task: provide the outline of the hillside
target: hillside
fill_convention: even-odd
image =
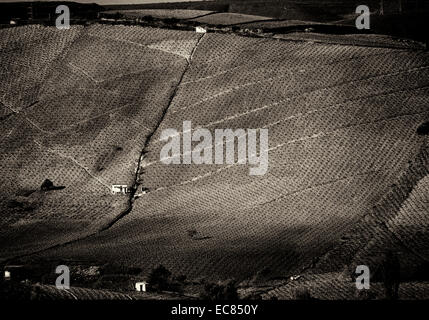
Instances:
[[[300,272],[322,256],[318,272],[341,271],[344,264],[370,260],[377,248],[394,235],[418,250],[425,260],[429,258],[421,223],[427,220],[427,170],[409,174],[409,162],[419,161],[427,165],[427,137],[417,135],[416,130],[429,116],[429,53],[401,48],[356,46],[350,44],[243,37],[233,34],[209,33],[202,35],[194,32],[129,26],[92,25],[60,31],[50,27],[28,26],[0,30],[1,73],[6,80],[0,84],[1,108],[1,191],[0,257],[2,261],[28,255],[46,258],[109,261],[140,267],[146,272],[161,263],[177,274],[185,274],[191,278],[247,278],[266,268],[270,268],[272,277],[283,277]],[[181,129],[184,120],[191,120],[193,128],[269,128],[269,169],[265,176],[249,176],[247,165],[165,165],[158,161],[163,144],[159,141],[161,130],[169,128]],[[393,214],[378,216],[389,228],[374,241],[374,227],[370,222],[368,232],[344,248],[339,245],[343,236],[366,227],[364,220],[387,195],[395,192],[395,183],[401,192]],[[112,183],[150,189],[149,193],[136,197],[109,193]],[[46,177],[65,189],[44,192],[38,189]],[[188,237],[188,230],[197,230],[199,238]],[[400,177],[411,177],[410,183]]]
[[[28,26],[21,28],[2,30],[1,43],[2,76],[8,80],[1,83],[2,131],[2,177],[0,183],[2,215],[1,256],[17,255],[90,234],[104,227],[129,206],[129,197],[125,195],[111,195],[111,185],[118,184],[133,186],[137,164],[146,138],[154,129],[187,63],[184,57],[189,54],[198,39],[194,33],[130,28],[126,39],[122,35],[122,28],[96,26],[89,29],[77,26],[63,32],[56,29],[37,26]],[[65,189],[41,193],[39,187],[46,178]],[[175,49],[175,43],[183,44],[183,48]]]
[[[212,1],[199,1],[168,3],[157,3],[122,5],[105,5],[104,9],[115,11],[158,9],[165,10],[177,9],[181,11],[190,10],[204,10],[216,13],[229,13],[267,17],[277,20],[282,24],[288,24],[292,21],[298,21],[310,23],[330,23],[355,27],[356,13],[356,8],[363,3],[358,0],[269,0],[216,0]],[[381,34],[427,42],[428,38],[426,31],[429,27],[429,2],[418,0],[384,1],[382,8],[379,0],[368,0],[364,2],[369,7],[371,14],[371,22],[370,33]],[[217,22],[217,17],[207,15],[202,21]],[[219,21],[228,21],[223,18]]]

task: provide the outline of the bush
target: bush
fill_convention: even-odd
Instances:
[[[159,267],[154,268],[151,272],[148,277],[148,286],[151,291],[172,291],[180,293],[183,293],[184,286],[186,279],[186,275],[181,275],[173,277],[171,272],[162,265],[157,266]]]
[[[143,15],[142,20],[149,22],[155,21],[154,20],[153,16],[147,15],[145,16],[144,17]]]
[[[159,266],[152,270],[150,274],[149,273],[148,281],[150,288],[155,291],[160,291],[167,290],[170,288],[171,278],[171,272],[163,266],[159,264]]]
[[[370,290],[358,290],[357,288],[355,295],[356,299],[359,300],[363,301],[370,300],[375,300],[377,297],[376,293]]]
[[[185,283],[185,282],[187,279],[186,275],[180,275],[176,277],[175,276],[174,280],[179,282],[181,283]]]
[[[177,24],[180,20],[176,18],[172,17],[173,18],[169,18],[163,19],[163,22],[168,25],[173,25]]]
[[[53,182],[48,179],[45,179],[41,186],[41,190],[43,191],[47,191],[51,190],[54,186]]]
[[[394,300],[398,299],[398,295],[400,282],[400,263],[396,251],[388,250],[384,253],[384,257],[382,265],[382,271],[385,294],[386,299],[390,300]]]
[[[429,135],[429,122],[426,122],[422,124],[418,127],[417,132],[418,135]]]
[[[133,284],[128,275],[104,275],[99,278],[89,286],[93,288],[94,289],[106,289],[110,290],[119,291],[125,290],[133,288]]]
[[[429,263],[424,261],[424,262],[421,263],[416,265],[414,269],[414,271],[412,275],[412,280],[423,281],[429,281]]]
[[[33,293],[33,289],[30,285],[10,280],[5,281],[0,281],[0,300],[38,300],[38,296]]]
[[[231,280],[224,284],[217,283],[206,283],[204,288],[204,292],[201,296],[202,299],[211,301],[220,300],[237,300],[239,299],[236,285],[236,281]]]

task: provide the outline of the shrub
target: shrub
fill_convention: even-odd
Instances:
[[[91,287],[94,289],[106,289],[118,291],[129,289],[133,288],[133,285],[131,281],[129,276],[125,275],[104,275],[99,278],[94,282],[92,283]]]
[[[148,278],[149,285],[152,290],[158,291],[167,290],[170,288],[171,279],[171,272],[163,266],[159,264],[159,266],[152,270]]]
[[[11,280],[5,281],[2,280],[0,283],[0,300],[31,300],[36,299],[32,292],[32,287],[29,285]]]
[[[186,279],[187,279],[186,275],[180,275],[174,278],[174,279],[179,282],[184,283],[185,283]]]
[[[155,21],[154,20],[154,18],[152,16],[148,15],[145,16],[144,17],[143,15],[142,20],[149,22]]]
[[[363,300],[361,301],[370,300],[375,300],[377,297],[376,293],[370,290],[358,290],[357,288],[355,295],[357,300]]]
[[[428,273],[429,267],[429,262],[423,262],[421,263],[416,265],[414,273],[412,275],[412,280],[427,281],[429,281],[429,271]]]
[[[418,135],[429,135],[429,122],[426,122],[422,124],[418,127],[417,132]]]
[[[394,300],[398,299],[398,294],[400,282],[400,263],[397,255],[393,250],[388,250],[384,253],[384,257],[382,265],[382,271],[383,281],[385,293],[385,298],[389,300]]]
[[[163,22],[168,25],[174,25],[178,23],[179,21],[179,19],[173,17],[169,18],[163,19]]]
[[[54,186],[53,182],[48,179],[45,179],[41,186],[41,190],[43,191],[47,191],[51,190]]]
[[[206,283],[204,288],[204,292],[201,296],[202,299],[211,301],[218,300],[238,300],[238,296],[236,284],[236,280],[231,280],[224,284],[217,283]]]

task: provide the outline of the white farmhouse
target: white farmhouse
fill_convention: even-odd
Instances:
[[[195,28],[196,33],[206,33],[207,31],[205,28],[198,26]]]
[[[146,287],[148,283],[144,281],[140,282],[136,282],[135,286],[136,290],[136,291],[141,292],[146,292]]]
[[[129,189],[127,185],[112,185],[111,193],[114,194],[122,193],[125,194],[129,192]]]

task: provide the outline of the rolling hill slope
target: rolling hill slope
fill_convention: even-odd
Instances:
[[[0,182],[2,215],[1,250],[3,256],[17,255],[92,233],[101,228],[129,206],[129,196],[115,196],[110,193],[112,183],[133,186],[137,164],[145,139],[153,129],[187,63],[183,57],[190,53],[197,39],[194,33],[130,28],[96,26],[91,28],[74,27],[64,32],[51,28],[30,26],[2,31],[2,77],[8,80],[1,83],[2,132],[2,177]],[[37,191],[46,177],[65,189],[47,192]],[[33,242],[36,235],[40,241]]]
[[[139,266],[146,271],[161,263],[177,274],[185,274],[189,277],[230,278],[244,279],[268,267],[275,277],[298,272],[335,246],[343,235],[354,229],[407,170],[408,163],[420,154],[427,138],[416,134],[417,127],[429,118],[429,53],[409,50],[243,37],[231,34],[207,34],[136,27],[95,25],[63,32],[34,26],[2,30],[2,72],[9,80],[2,84],[2,165],[1,188],[2,222],[0,236],[2,259],[38,251],[38,257],[110,261]],[[181,129],[184,120],[191,120],[193,128],[269,128],[269,169],[265,176],[248,176],[248,165],[165,165],[158,160],[163,145],[159,140],[161,130],[169,128]],[[419,223],[429,215],[427,208],[413,209],[413,199],[424,197],[425,179],[419,184],[406,191],[402,200],[405,209],[389,221],[390,232],[419,244]],[[135,199],[110,195],[110,184],[125,184],[148,188],[150,192]],[[22,194],[38,188],[45,178],[65,186],[63,190]],[[408,228],[398,228],[402,219],[410,215]],[[188,237],[188,230],[197,230],[199,238]],[[48,247],[84,237],[84,239],[44,250]],[[364,237],[363,242],[370,244],[371,237]],[[23,82],[18,74],[27,75]]]

